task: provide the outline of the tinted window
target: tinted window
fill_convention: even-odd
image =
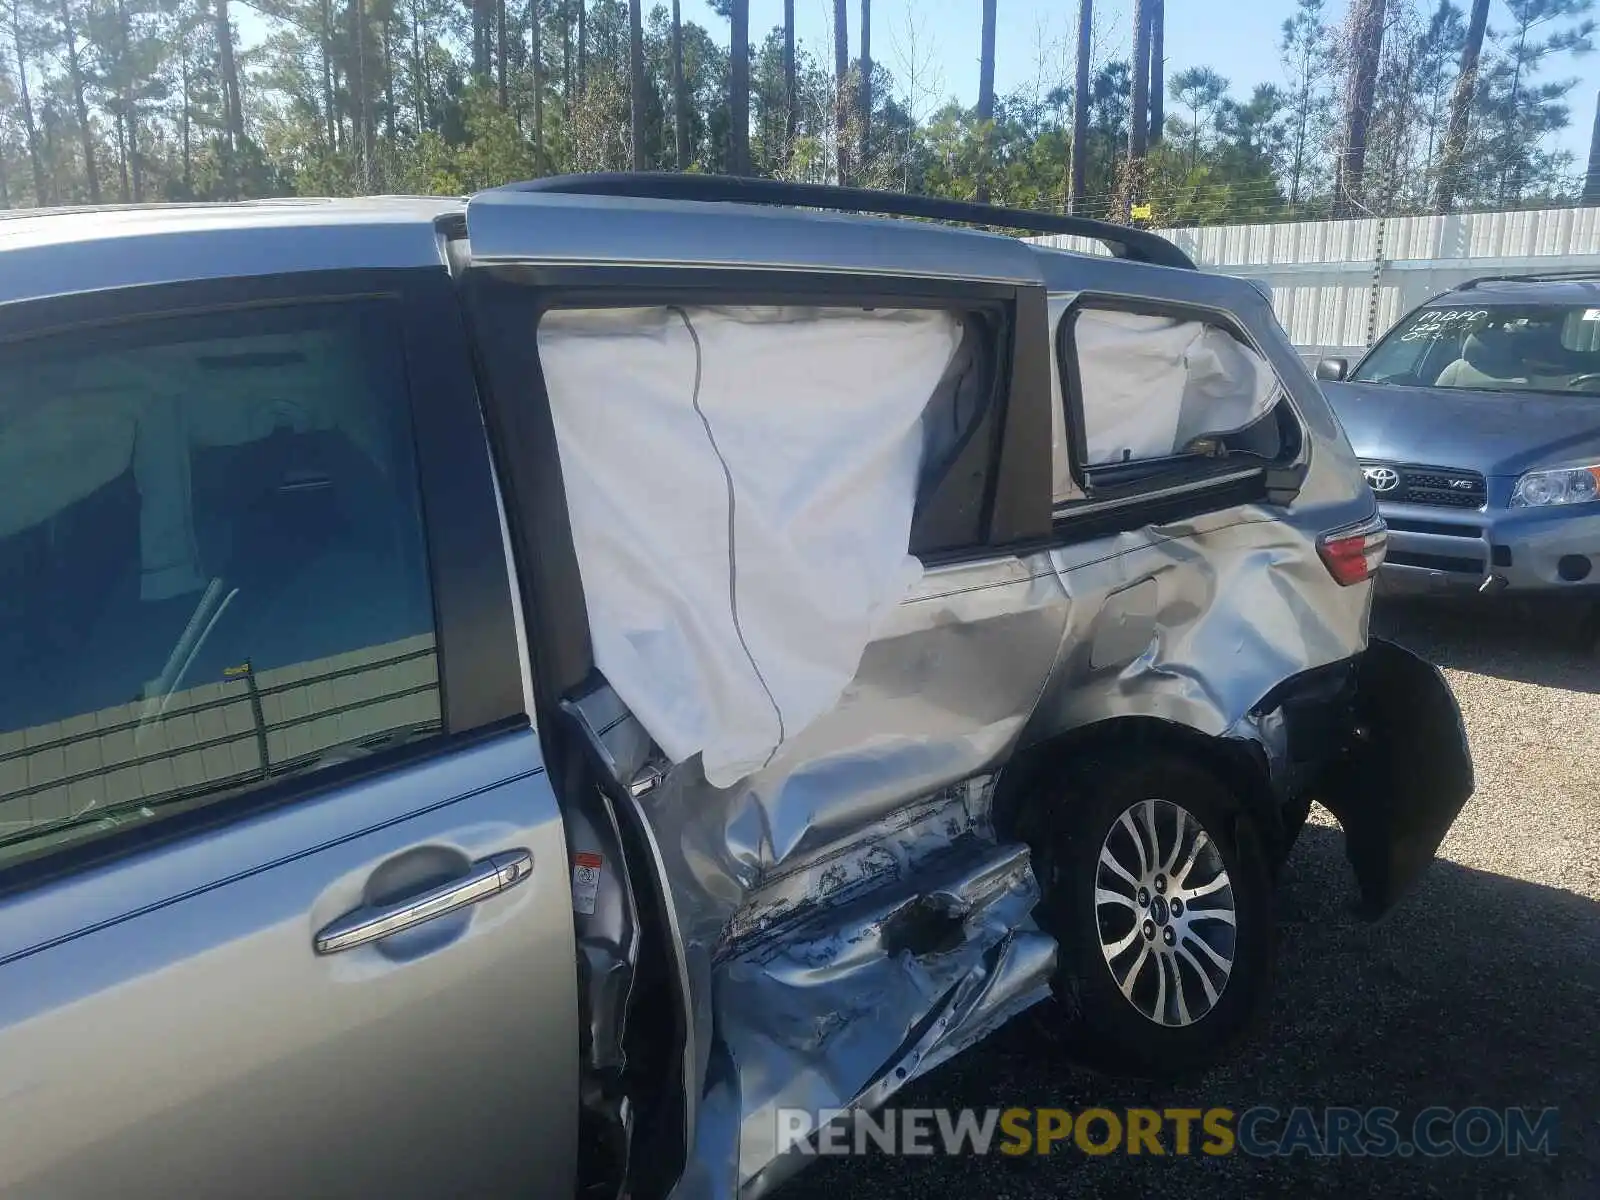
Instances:
[[[0,346],[0,794],[0,861],[365,753],[441,727],[432,613],[401,352],[384,304],[375,302],[219,313],[161,320]]]
[[[1600,307],[1565,305],[1479,305],[1434,306],[1411,314],[1384,339],[1351,377],[1356,380],[1398,385],[1491,391],[1600,392]]]

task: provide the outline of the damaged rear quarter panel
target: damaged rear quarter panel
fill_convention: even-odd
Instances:
[[[788,744],[768,769],[721,793],[681,766],[647,802],[685,932],[705,1089],[683,1196],[760,1195],[804,1164],[796,1154],[777,1157],[778,1108],[821,1109],[873,1104],[1047,994],[1055,947],[1029,915],[1038,894],[1024,847],[995,829],[990,807],[995,772],[1018,744],[1125,717],[1156,717],[1210,736],[1272,741],[1251,716],[1251,707],[1284,678],[1358,653],[1364,638],[1368,589],[1336,587],[1317,556],[1313,539],[1270,511],[1246,507],[1018,558],[931,571],[866,656],[840,707]],[[933,896],[949,919],[938,937],[902,939],[908,921]]]
[[[1203,735],[1253,742],[1268,761],[1281,752],[1282,730],[1253,708],[1284,679],[1357,655],[1364,647],[1370,588],[1337,586],[1317,555],[1316,536],[1370,509],[1332,422],[1319,409],[1307,424],[1312,456],[1298,503],[1291,510],[1250,504],[1013,557],[930,570],[868,651],[839,706],[784,746],[766,768],[726,790],[712,789],[688,762],[643,802],[670,886],[688,965],[697,1075],[704,1080],[688,1169],[675,1196],[763,1195],[806,1161],[776,1145],[778,1109],[869,1107],[1048,993],[1055,945],[1030,916],[1038,892],[1024,846],[996,829],[990,807],[996,775],[1015,748],[1126,718],[1155,718]]]
[[[1071,603],[1059,663],[1022,739],[1025,746],[1093,723],[1147,716],[1180,725],[1209,736],[1256,736],[1247,723],[1253,706],[1277,684],[1306,670],[1351,657],[1363,647],[1371,593],[1368,587],[1338,588],[1317,556],[1314,535],[1303,532],[1272,511],[1248,507],[1209,514],[1183,523],[1149,527],[1103,541],[1059,548],[1051,553]]]

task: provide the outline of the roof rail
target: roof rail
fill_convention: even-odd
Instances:
[[[1459,285],[1453,290],[1458,291],[1470,290],[1481,284],[1495,282],[1544,282],[1593,280],[1600,284],[1600,267],[1594,268],[1520,274],[1498,274],[1472,278]]]
[[[1089,218],[1035,212],[936,197],[885,192],[870,189],[689,173],[631,172],[552,176],[506,186],[497,190],[800,207],[943,220],[1041,234],[1062,234],[1089,238],[1105,244],[1114,256],[1144,263],[1193,270],[1196,264],[1174,244],[1152,232]]]

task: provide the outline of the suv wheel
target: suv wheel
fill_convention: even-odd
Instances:
[[[1269,992],[1274,940],[1269,863],[1254,824],[1233,795],[1212,774],[1177,757],[1155,756],[1136,762],[1104,763],[1079,777],[1060,799],[1038,865],[1043,892],[1042,921],[1061,943],[1055,985],[1057,1018],[1070,1051],[1088,1065],[1119,1074],[1158,1078],[1185,1074],[1218,1061],[1241,1039],[1262,1009]]]

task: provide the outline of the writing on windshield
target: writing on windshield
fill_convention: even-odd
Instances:
[[[1526,391],[1600,394],[1600,308],[1581,305],[1495,303],[1431,307],[1416,312],[1401,321],[1374,349],[1351,376],[1354,381],[1414,387],[1484,391]]]
[[[1488,323],[1491,314],[1488,309],[1439,308],[1424,310],[1413,324],[1400,335],[1401,341],[1408,342],[1437,337],[1445,333],[1464,332],[1480,328]]]

